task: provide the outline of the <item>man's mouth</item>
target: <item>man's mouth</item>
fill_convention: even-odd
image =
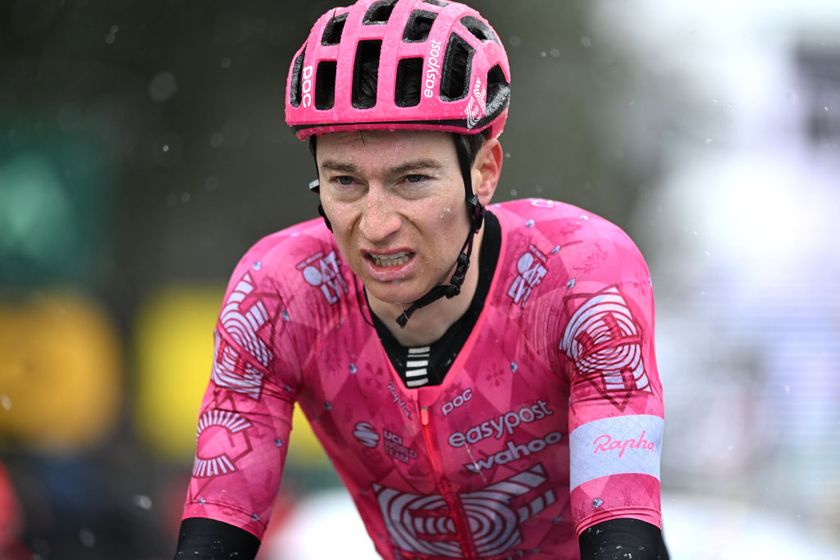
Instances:
[[[407,252],[401,252],[385,255],[380,255],[372,253],[367,253],[366,257],[374,263],[378,267],[398,267],[410,261],[411,253]]]

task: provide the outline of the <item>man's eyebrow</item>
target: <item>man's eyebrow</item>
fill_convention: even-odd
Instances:
[[[355,165],[348,163],[344,163],[332,160],[326,160],[320,163],[320,167],[326,170],[338,172],[351,173],[357,173],[358,169]]]
[[[444,168],[441,163],[432,159],[419,159],[417,160],[411,160],[392,168],[387,171],[389,175],[398,175],[420,170],[438,170]],[[325,160],[319,164],[323,170],[343,173],[356,174],[359,172],[359,168],[353,164],[332,160]]]
[[[420,159],[416,160],[412,160],[404,163],[389,170],[390,174],[395,175],[401,175],[412,171],[425,170],[438,170],[443,168],[442,164],[436,160],[428,159]]]

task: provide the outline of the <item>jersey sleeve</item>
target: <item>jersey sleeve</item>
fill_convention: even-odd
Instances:
[[[270,256],[265,254],[265,241],[247,253],[235,270],[226,291],[214,334],[214,355],[209,382],[199,412],[195,459],[182,518],[208,518],[236,526],[262,539],[280,482],[286,455],[297,386],[297,365],[290,327],[283,319],[285,308],[281,288],[271,275]]]
[[[661,528],[660,497],[660,459],[664,421],[662,393],[654,352],[654,302],[650,274],[641,253],[625,233],[608,222],[599,220],[590,229],[591,237],[570,247],[572,257],[566,260],[569,277],[563,303],[559,348],[570,388],[569,418],[570,474],[571,509],[577,534],[598,523],[617,518],[637,519]]]

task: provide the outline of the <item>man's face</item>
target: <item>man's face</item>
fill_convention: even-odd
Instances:
[[[374,131],[322,135],[318,138],[317,151],[321,203],[331,223],[339,249],[355,274],[363,281],[369,296],[390,304],[406,305],[418,299],[435,286],[447,281],[469,230],[462,178],[452,135],[436,132]]]

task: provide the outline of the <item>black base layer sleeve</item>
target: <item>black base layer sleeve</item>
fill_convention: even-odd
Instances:
[[[260,540],[247,531],[223,522],[204,518],[187,518],[182,521],[180,528],[175,560],[229,560],[233,558],[237,560],[254,560],[260,545]]]
[[[669,560],[669,555],[660,529],[654,525],[639,520],[622,518],[606,521],[595,525],[585,530],[579,537],[581,560],[626,560],[630,557],[634,560]]]

